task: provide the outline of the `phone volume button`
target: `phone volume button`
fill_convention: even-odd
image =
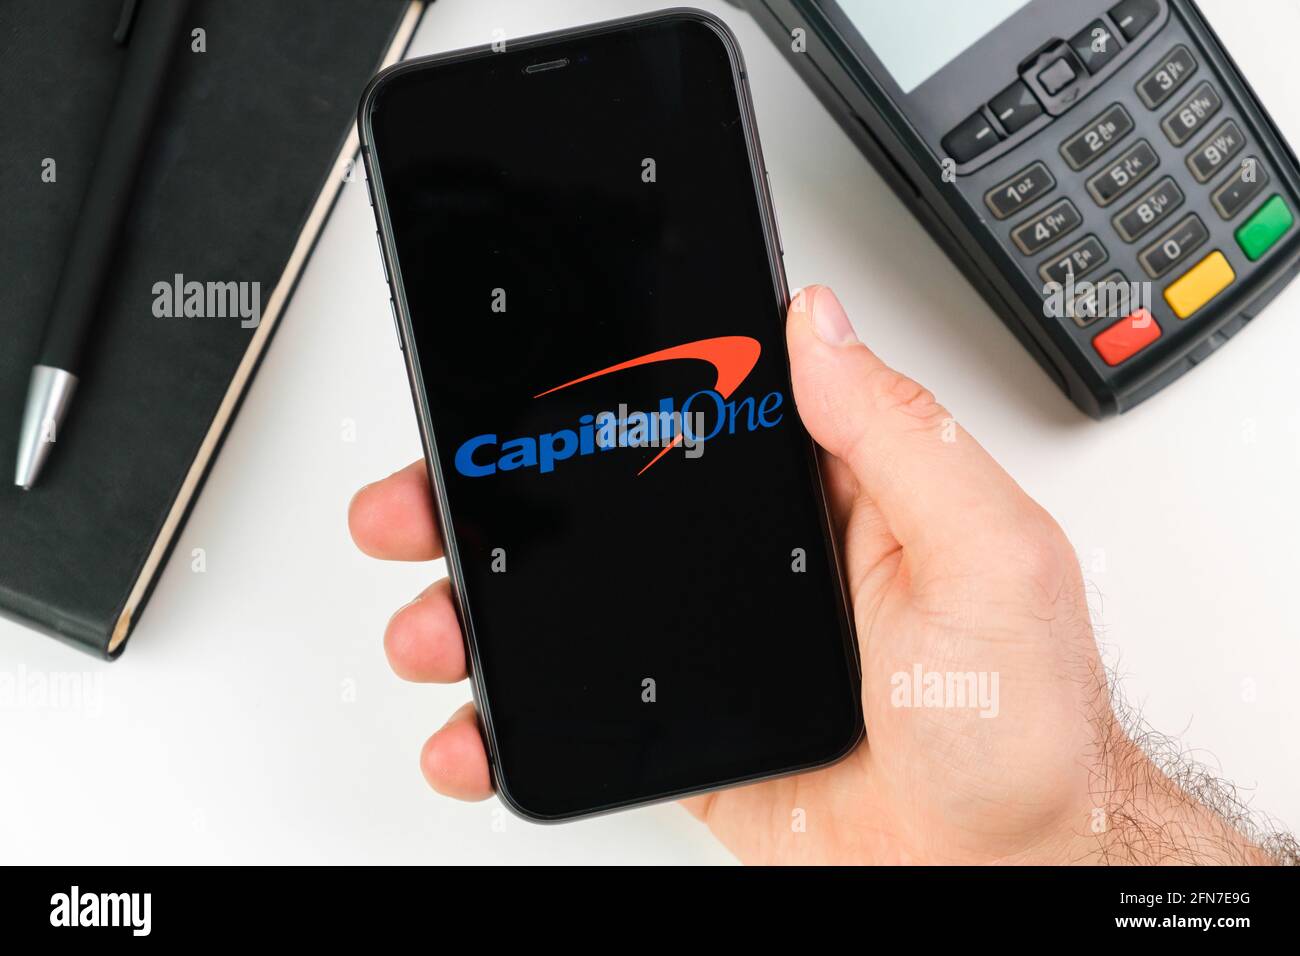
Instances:
[[[767,190],[768,203],[771,213],[774,232],[780,255],[784,257],[784,249],[778,214],[776,209],[771,186],[770,173],[764,168],[764,173]]]
[[[391,298],[392,292],[392,281],[387,268],[387,264],[383,252],[382,240],[379,232],[376,229],[375,236],[379,260],[385,280],[389,287]]]
[[[393,325],[400,351],[404,351],[400,327],[398,319],[394,300],[390,297],[389,301],[390,313],[392,317]]]

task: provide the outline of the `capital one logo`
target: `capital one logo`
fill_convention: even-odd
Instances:
[[[699,458],[706,443],[720,436],[750,433],[778,425],[783,419],[784,396],[776,390],[761,397],[734,397],[756,365],[762,350],[758,340],[745,336],[724,336],[694,341],[633,358],[570,380],[536,394],[536,400],[615,373],[658,363],[686,361],[702,362],[712,367],[712,385],[695,391],[678,402],[674,396],[664,396],[653,411],[628,411],[627,407],[583,414],[572,427],[563,427],[534,436],[502,438],[496,433],[483,433],[460,444],[455,456],[456,471],[465,477],[478,478],[521,469],[536,469],[541,474],[551,474],[560,462],[623,448],[659,448],[658,452],[635,473],[640,476],[680,445],[688,458]]]

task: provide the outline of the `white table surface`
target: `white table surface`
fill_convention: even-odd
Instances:
[[[417,769],[420,745],[468,695],[467,687],[405,684],[387,670],[380,638],[389,613],[443,573],[443,565],[388,565],[363,557],[349,544],[344,511],[354,489],[419,457],[420,447],[376,255],[364,182],[348,183],[255,383],[130,647],[119,663],[105,665],[6,621],[0,623],[0,672],[82,675],[95,707],[0,709],[0,861],[58,863],[231,862],[728,862],[732,859],[679,807],[667,805],[559,827],[531,826],[496,803],[459,804],[430,792]],[[1300,283],[1295,283],[1219,354],[1133,413],[1101,424],[1084,419],[1059,393],[885,186],[752,21],[724,3],[699,0],[734,26],[747,58],[793,286],[823,281],[838,290],[863,338],[889,361],[927,384],[1071,535],[1091,582],[1100,637],[1122,673],[1127,699],[1284,825],[1300,827],[1300,602],[1296,601],[1300,521],[1300,415],[1295,370],[1300,351]],[[1294,37],[1300,34],[1300,6],[1289,0],[1204,0],[1203,8],[1293,144],[1300,142]],[[650,9],[647,0],[437,0],[420,29],[412,52],[422,54],[487,42],[497,28],[514,37]],[[188,556],[200,547],[207,571],[196,574]]]

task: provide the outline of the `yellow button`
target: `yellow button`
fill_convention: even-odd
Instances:
[[[1235,273],[1222,253],[1216,250],[1166,288],[1163,294],[1168,304],[1181,320],[1193,314],[1235,280]]]

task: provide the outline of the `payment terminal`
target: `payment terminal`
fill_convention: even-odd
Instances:
[[[1294,154],[1194,3],[1182,0],[744,0],[749,9],[900,197],[1070,399],[1095,419],[1126,411],[1200,363],[1251,320],[1300,269],[1300,171]]]

